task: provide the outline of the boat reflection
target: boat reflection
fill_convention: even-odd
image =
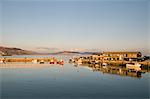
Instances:
[[[133,69],[129,69],[124,67],[114,66],[104,66],[96,64],[72,64],[76,67],[82,67],[86,68],[95,72],[96,71],[98,71],[104,73],[116,75],[122,76],[126,76],[138,78],[141,78],[143,73],[145,73],[145,71],[139,70],[141,71],[137,71]]]

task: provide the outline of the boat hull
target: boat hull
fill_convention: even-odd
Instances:
[[[131,64],[126,64],[126,68],[129,69],[139,70],[137,71],[141,70],[141,65],[139,64],[133,64],[135,65]]]

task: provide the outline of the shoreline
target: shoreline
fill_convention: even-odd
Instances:
[[[14,63],[15,62],[12,63],[0,64],[0,69],[5,68],[41,68],[46,67],[57,66],[61,66],[63,65],[55,64],[50,64],[48,63],[42,64],[28,63],[22,63],[18,62]]]

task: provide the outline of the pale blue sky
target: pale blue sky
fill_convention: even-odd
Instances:
[[[64,0],[60,1],[60,0],[55,1],[55,0],[51,1],[45,0],[44,1],[40,0],[24,1],[26,0],[4,0],[1,2],[2,6],[2,16],[1,14],[2,20],[2,45],[7,46],[13,46],[28,49],[32,49],[38,47],[44,47],[64,49],[80,48],[83,49],[100,49],[104,51],[107,50],[114,51],[123,50],[121,51],[127,50],[131,50],[148,51],[148,1],[150,0],[126,0],[128,1],[123,0],[119,1],[120,0],[99,0],[101,1],[95,0],[96,1],[88,0],[77,0],[79,1],[71,0],[72,1]]]

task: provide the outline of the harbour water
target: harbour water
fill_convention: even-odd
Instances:
[[[138,77],[134,77],[117,75],[108,73],[104,73],[100,71],[94,71],[89,68],[85,68],[85,66],[75,66],[69,63],[68,62],[68,61],[71,56],[64,55],[60,56],[56,55],[58,56],[53,56],[64,60],[65,60],[65,64],[63,66],[61,65],[45,65],[41,66],[37,65],[31,66],[26,66],[27,64],[19,68],[14,66],[14,64],[8,68],[0,68],[0,80],[1,84],[0,88],[1,95],[0,93],[1,99],[71,99],[124,99],[148,99],[150,94],[149,87],[149,83],[150,73],[143,73],[140,78]],[[48,56],[13,56],[16,57],[50,57]]]

